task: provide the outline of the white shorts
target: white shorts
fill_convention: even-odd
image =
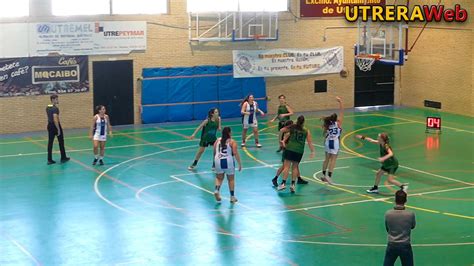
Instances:
[[[220,174],[233,175],[235,174],[235,168],[234,159],[232,158],[224,158],[218,159],[220,158],[215,158],[215,170],[216,174]]]
[[[249,127],[253,128],[257,128],[258,126],[258,122],[255,120],[252,124],[248,124],[248,122],[246,121],[243,122],[243,127],[244,129],[248,129]]]
[[[339,140],[338,138],[336,139],[326,139],[325,144],[325,150],[327,153],[337,155],[339,151]]]
[[[107,139],[106,135],[104,135],[94,134],[93,139],[93,140],[98,141],[106,141],[106,137]]]

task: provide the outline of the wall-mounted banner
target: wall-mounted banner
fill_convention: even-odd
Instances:
[[[321,17],[345,17],[345,6],[354,6],[365,5],[370,6],[372,5],[385,6],[386,0],[300,0],[300,15],[302,18]]]
[[[88,68],[88,56],[62,56],[60,57],[35,57],[7,59],[0,59],[0,97],[25,96],[34,95],[85,92],[89,91]]]
[[[30,56],[36,56],[47,55],[51,53],[57,53],[67,55],[86,55],[109,54],[126,54],[136,50],[146,50],[146,22],[142,21],[102,21],[98,22],[71,22],[49,23],[29,23],[29,41],[30,45],[29,52]]]
[[[319,49],[284,49],[262,50],[233,50],[233,71],[235,78],[254,77],[291,76],[321,74],[338,73],[342,70],[344,61],[343,50],[343,46],[338,47]]]

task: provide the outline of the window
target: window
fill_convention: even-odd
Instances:
[[[257,0],[259,1],[253,0],[239,0],[240,8],[241,11],[250,12],[259,12],[263,11],[266,12],[270,12],[287,11],[288,9],[288,1],[286,0]]]
[[[154,14],[167,13],[168,9],[168,0],[113,0],[112,5],[112,14]]]
[[[53,15],[58,16],[84,15],[89,15],[110,14],[110,0],[52,0],[52,11]]]
[[[231,11],[252,12],[269,12],[288,11],[288,0],[187,0],[187,12],[220,12]]]
[[[0,0],[0,18],[17,17],[24,17],[29,16],[29,0]]]
[[[187,11],[190,12],[218,12],[233,11],[237,11],[238,9],[238,0],[187,0]]]

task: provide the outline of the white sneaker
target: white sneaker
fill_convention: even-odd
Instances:
[[[285,183],[283,183],[279,185],[277,189],[278,190],[280,191],[286,189],[286,187]]]
[[[378,193],[378,188],[373,187],[370,189],[366,190],[367,193]]]
[[[404,184],[401,186],[401,188],[405,193],[407,193],[408,187],[408,183]]]
[[[290,186],[290,191],[291,193],[295,193],[295,185],[293,184],[291,185]]]
[[[231,203],[235,203],[239,200],[234,196],[231,196],[230,201]]]
[[[215,191],[214,194],[215,198],[217,202],[221,202],[221,197],[219,191]]]
[[[189,166],[187,169],[189,170],[193,170],[197,167],[194,165]]]
[[[245,147],[246,146],[245,142],[242,142],[241,145],[241,147]]]
[[[331,177],[327,176],[326,175],[325,179],[328,184],[332,185],[333,184],[332,181]]]
[[[259,148],[263,147],[262,146],[260,143],[256,143],[256,147]]]

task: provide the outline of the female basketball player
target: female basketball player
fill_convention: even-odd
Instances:
[[[290,190],[293,194],[295,191],[295,186],[296,180],[300,173],[299,168],[299,164],[303,156],[304,152],[304,146],[306,141],[311,151],[310,158],[314,158],[315,152],[314,147],[312,143],[312,139],[310,131],[304,127],[305,119],[303,115],[300,115],[297,120],[296,124],[295,124],[288,128],[283,128],[282,131],[284,133],[289,132],[288,143],[286,144],[286,139],[283,139],[281,142],[285,149],[283,153],[284,161],[283,178],[282,182],[278,188],[278,190],[282,190],[286,188],[286,181],[288,177],[290,166],[292,169],[292,179],[291,183]]]
[[[286,103],[286,99],[285,95],[280,95],[279,98],[280,105],[279,105],[276,116],[269,122],[273,123],[277,118],[279,120],[278,127],[278,131],[279,131],[284,127],[286,122],[290,120],[290,116],[294,114],[294,113],[291,107]],[[282,151],[282,147],[280,145],[280,148],[276,151],[278,152]],[[282,139],[278,140],[281,141],[281,140]]]
[[[321,180],[332,184],[332,174],[334,170],[339,150],[339,143],[342,130],[342,126],[344,110],[342,101],[340,97],[335,97],[339,104],[339,116],[335,113],[327,117],[323,117],[322,119],[324,122],[323,126],[325,138],[325,159],[322,166],[322,175]]]
[[[89,138],[93,141],[93,145],[94,159],[92,164],[95,165],[99,162],[99,165],[104,165],[103,159],[105,152],[105,145],[107,138],[108,133],[112,138],[112,127],[110,123],[109,117],[106,113],[106,108],[102,105],[97,105],[96,108],[96,115],[93,117],[92,122],[91,129],[89,133]],[[98,151],[100,145],[100,156]]]
[[[259,143],[258,134],[258,125],[256,112],[259,112],[263,117],[265,114],[263,111],[259,109],[256,101],[254,101],[254,95],[249,95],[243,100],[241,110],[243,127],[242,136],[242,141],[241,146],[244,147],[246,146],[246,136],[248,128],[252,127],[256,145],[259,149],[263,146]]]
[[[374,186],[366,192],[370,193],[378,193],[378,186],[380,182],[382,174],[388,174],[388,182],[399,187],[406,192],[408,188],[408,184],[402,184],[396,180],[394,175],[397,170],[399,164],[397,159],[394,155],[393,151],[389,143],[389,136],[385,133],[379,133],[377,140],[361,135],[356,135],[357,138],[368,141],[372,143],[378,144],[380,149],[380,158],[377,159],[382,163],[381,168],[377,171]]]
[[[279,130],[279,138],[280,140],[284,140],[285,144],[287,144],[289,139],[289,136],[290,132],[288,131],[284,133],[283,129],[287,128],[288,130],[293,125],[293,121],[291,120],[287,120],[283,128]],[[283,166],[284,161],[283,154],[282,155],[282,164],[278,170],[277,171],[275,176],[272,180],[272,183],[274,187],[278,187],[278,181],[277,183],[278,178],[282,172],[284,167]],[[300,174],[298,171],[297,183],[300,184],[308,184],[308,181],[305,180],[301,178]],[[279,144],[281,149],[284,150],[284,148],[281,142]]]
[[[288,120],[285,124],[279,131],[279,140],[285,140],[285,143],[287,143],[288,139],[289,131],[288,131],[284,133],[283,130],[284,128],[288,128],[292,126],[290,125],[293,125],[293,121],[292,120]],[[274,187],[278,187],[278,181],[277,183],[278,178],[282,172],[284,168],[283,165],[284,161],[283,154],[282,155],[282,164],[278,170],[277,171],[275,177],[272,179],[272,183]],[[284,150],[284,148],[281,142],[279,143],[280,149],[280,150]]]
[[[234,192],[235,186],[235,159],[238,164],[238,171],[241,171],[242,167],[240,156],[237,149],[237,145],[235,141],[231,138],[231,127],[225,127],[222,131],[222,137],[217,140],[214,144],[214,159],[216,175],[214,196],[215,196],[217,202],[221,202],[220,189],[224,178],[224,174],[227,175],[228,182],[230,194],[231,195],[230,202],[233,203],[237,202]]]
[[[199,148],[196,154],[195,159],[191,166],[188,167],[188,170],[192,170],[196,167],[198,162],[206,147],[210,145],[214,145],[215,141],[216,141],[217,137],[216,138],[217,131],[221,129],[221,119],[219,115],[219,110],[216,108],[211,108],[208,112],[208,118],[201,123],[196,129],[193,134],[188,139],[194,139],[198,131],[202,129],[201,138],[199,145]],[[214,163],[213,166],[214,168]]]

